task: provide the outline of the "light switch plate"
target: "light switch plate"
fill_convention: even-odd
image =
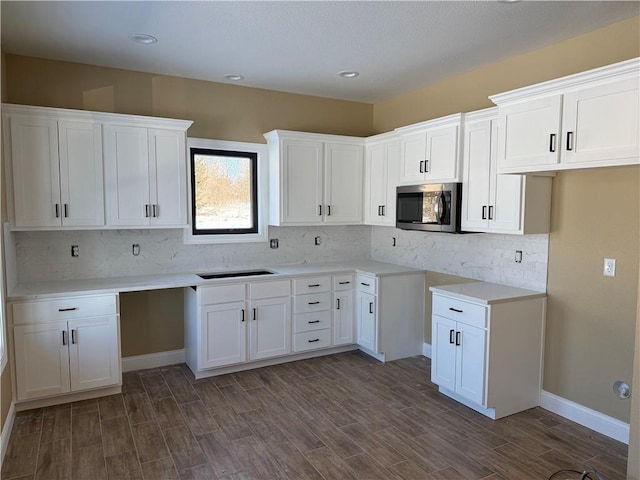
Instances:
[[[615,277],[616,263],[616,259],[606,258],[604,260],[603,273],[603,275],[606,276]]]

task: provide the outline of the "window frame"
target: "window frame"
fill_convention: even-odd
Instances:
[[[267,145],[254,143],[226,141],[210,139],[195,138],[189,137],[187,141],[188,209],[188,225],[184,230],[184,236],[183,240],[185,244],[212,244],[233,243],[266,242],[268,238],[267,214],[268,200],[268,150]],[[231,229],[227,232],[194,233],[195,227],[194,223],[195,209],[193,192],[195,179],[193,171],[193,163],[192,149],[215,151],[242,153],[255,155],[255,185],[251,185],[255,193],[256,205],[254,213],[257,224],[257,231],[251,232],[243,232],[239,229]]]

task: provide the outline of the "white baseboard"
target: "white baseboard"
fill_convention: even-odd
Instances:
[[[16,410],[14,401],[12,402],[9,409],[5,422],[2,429],[0,440],[0,468],[1,468],[8,445],[10,436],[14,422],[15,418]]]
[[[185,353],[184,349],[178,350],[161,352],[137,356],[123,357],[121,362],[122,364],[122,371],[126,372],[145,369],[154,368],[185,362]]]
[[[422,353],[423,355],[428,358],[432,358],[432,345],[425,342],[424,344],[423,342]]]
[[[543,390],[541,391],[540,406],[543,408],[598,432],[628,445],[629,443],[630,425],[626,423],[614,418]]]

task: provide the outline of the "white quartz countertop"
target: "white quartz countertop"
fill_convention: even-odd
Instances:
[[[498,284],[485,282],[472,282],[460,284],[440,286],[433,286],[429,288],[432,292],[450,297],[481,304],[487,305],[499,303],[503,303],[517,300],[530,299],[545,297],[547,293]]]
[[[221,269],[214,273],[238,272],[253,270],[268,270],[274,274],[220,278],[216,279],[203,279],[194,273],[159,274],[136,276],[67,280],[40,283],[18,284],[9,294],[7,300],[11,301],[32,300],[40,298],[53,298],[62,296],[113,293],[164,289],[254,281],[309,275],[346,273],[351,272],[366,273],[377,277],[415,273],[419,274],[425,271],[404,266],[374,261],[354,261],[317,264],[302,264],[278,266],[269,266],[257,268]],[[214,272],[197,272],[201,273],[212,273]]]

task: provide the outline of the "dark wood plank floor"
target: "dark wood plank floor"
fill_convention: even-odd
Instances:
[[[2,479],[154,480],[253,479],[348,479],[369,480],[460,479],[523,480],[546,479],[558,469],[595,467],[609,480],[625,479],[627,446],[537,407],[495,422],[439,394],[430,380],[430,361],[423,356],[382,364],[357,351],[195,381],[185,365],[127,373],[123,377],[123,393],[103,398],[18,413],[2,469]],[[578,478],[574,475],[555,478]]]

